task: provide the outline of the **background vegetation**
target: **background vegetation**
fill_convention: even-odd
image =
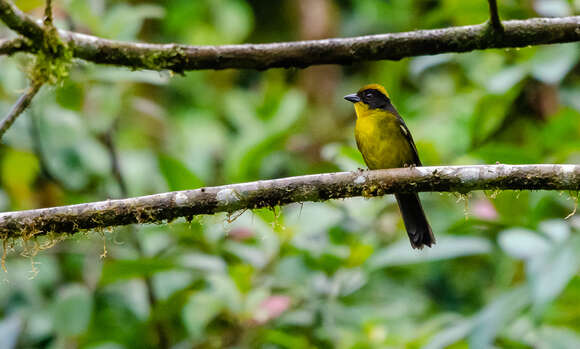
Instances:
[[[580,348],[580,277],[580,218],[563,219],[573,210],[574,201],[567,192],[478,192],[466,197],[443,194],[422,194],[423,203],[439,242],[434,248],[420,252],[411,250],[393,197],[343,200],[240,213],[237,219],[222,214],[193,220],[86,233],[51,246],[51,239],[8,245],[7,272],[0,274],[0,347],[105,349],[146,347],[383,348],[453,347]],[[191,72],[182,76],[78,63],[60,87],[43,89],[30,108],[5,135],[0,151],[0,210],[7,211],[68,204],[277,177],[364,168],[354,143],[352,106],[341,97],[372,81],[384,84],[413,133],[424,164],[580,163],[580,45],[562,45],[432,56],[343,67],[323,66],[299,70]],[[113,39],[208,44],[281,41],[359,35],[480,23],[488,18],[486,1],[298,0],[294,1],[230,0],[105,1],[63,0],[55,4],[57,26]],[[580,14],[579,1],[549,0],[523,1],[501,1],[500,10],[503,19]],[[0,58],[0,114],[5,114],[26,84],[24,69],[30,57]],[[21,0],[14,3],[38,18],[42,15],[44,1]]]

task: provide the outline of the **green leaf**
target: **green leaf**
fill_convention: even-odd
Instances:
[[[67,336],[73,336],[81,334],[85,332],[89,325],[93,309],[93,301],[91,293],[85,286],[78,284],[72,284],[67,286],[60,291],[54,304],[53,316],[55,329],[60,335]]]
[[[535,11],[540,15],[546,17],[563,17],[572,15],[573,13],[569,3],[565,0],[535,0],[533,4]]]
[[[531,61],[532,71],[532,75],[537,79],[548,84],[559,84],[572,68],[577,64],[580,53],[580,46],[576,43],[571,43],[569,44],[551,45],[538,47],[537,52]]]
[[[498,240],[499,245],[503,250],[514,258],[523,259],[530,259],[547,253],[551,247],[551,242],[535,232],[521,228],[511,228],[500,233]]]
[[[301,93],[292,90],[285,94],[280,102],[278,109],[272,118],[262,126],[248,127],[244,128],[245,132],[241,134],[239,140],[234,145],[225,162],[226,166],[226,173],[229,181],[239,181],[252,179],[256,179],[257,175],[262,164],[262,160],[265,156],[274,151],[280,149],[283,140],[289,135],[292,130],[292,126],[297,122],[306,105],[306,99]],[[254,112],[241,110],[239,115],[247,115],[243,118],[253,120],[248,124],[253,124],[262,125],[257,118]]]
[[[509,116],[508,112],[515,99],[519,93],[519,89],[515,88],[499,96],[497,95],[486,95],[479,101],[478,106],[471,120],[471,137],[472,145],[477,146],[487,141],[499,130],[505,119]]]
[[[544,256],[532,260],[528,263],[527,268],[531,285],[533,299],[536,313],[541,311],[545,305],[552,301],[561,293],[572,277],[574,277],[580,268],[580,236],[576,235],[567,241],[556,245]]]
[[[55,92],[56,96],[56,100],[59,105],[65,108],[77,111],[81,111],[84,101],[85,94],[84,85],[80,83],[71,79],[66,79],[61,86],[58,87]]]
[[[482,159],[487,163],[494,163],[496,162],[512,164],[520,164],[541,162],[542,157],[537,145],[531,144],[524,148],[520,146],[516,145],[495,142],[486,144],[473,152],[474,155]]]
[[[191,171],[179,160],[164,154],[160,154],[158,157],[158,165],[171,191],[184,190],[198,188],[204,185],[201,179],[198,177]]]
[[[213,9],[215,20],[215,26],[223,37],[224,41],[230,43],[234,43],[241,42],[249,35],[253,28],[253,12],[251,7],[246,1],[240,0],[224,0],[220,1],[213,1],[209,3],[213,5]]]
[[[428,344],[423,347],[423,349],[435,349],[448,348],[453,344],[465,338],[469,333],[473,327],[474,323],[473,319],[460,319],[457,323],[441,331],[433,336]]]
[[[350,146],[346,146],[342,144],[338,143],[331,143],[326,145],[322,148],[321,155],[324,160],[334,163],[340,170],[345,171],[349,171],[358,168],[366,168],[366,164],[365,164],[361,154],[355,147]]]
[[[214,274],[208,276],[207,279],[210,285],[211,293],[219,297],[226,309],[233,313],[241,311],[243,308],[243,302],[242,297],[238,288],[234,280],[233,280],[226,274]]]
[[[169,75],[155,71],[143,70],[132,70],[121,67],[115,67],[95,65],[85,67],[83,71],[83,77],[86,79],[92,79],[99,82],[124,84],[130,82],[141,83],[159,86],[164,86],[168,84],[169,80]],[[113,105],[117,104],[117,110],[119,108],[121,99],[117,99],[111,100],[104,96],[98,96],[102,101]],[[112,85],[116,88],[111,89],[110,86],[107,91],[99,93],[106,94],[110,94],[114,95],[119,93],[122,85]],[[97,89],[94,85],[90,90],[94,94]],[[153,103],[154,102],[148,99],[149,103]],[[116,112],[107,110],[107,112]],[[103,108],[103,106],[98,107]]]
[[[178,258],[178,264],[184,268],[190,268],[204,272],[213,273],[225,272],[227,268],[227,265],[221,256],[205,254],[201,253],[192,253],[181,254]]]
[[[161,301],[167,300],[177,292],[185,289],[191,285],[197,279],[199,274],[193,273],[190,271],[172,269],[167,271],[160,271],[153,275],[153,285],[155,292],[156,298]]]
[[[268,261],[268,257],[265,252],[258,247],[231,241],[227,241],[224,247],[225,251],[227,251],[231,253],[239,258],[243,261],[249,264],[258,269],[262,268],[266,265]]]
[[[575,109],[576,111],[580,111],[580,86],[574,86],[566,88],[562,88],[560,92],[560,97],[562,104],[563,104]]]
[[[152,258],[139,258],[141,259],[129,260],[122,260],[118,259],[114,260],[107,260],[104,264],[101,276],[100,283],[105,285],[122,280],[125,280],[133,278],[140,278],[150,276],[158,272],[172,269],[176,267],[174,262],[166,259]]]
[[[530,302],[530,298],[526,287],[518,287],[497,297],[471,318],[461,319],[451,326],[437,333],[424,348],[431,349],[447,348],[463,339],[469,335],[469,347],[478,348],[489,348],[493,342],[498,333],[517,316]]]
[[[282,348],[293,349],[307,349],[311,348],[308,341],[308,338],[303,335],[299,335],[288,333],[278,330],[268,330],[265,334],[263,338],[264,343],[278,346]]]
[[[53,104],[49,107],[43,109],[43,112],[38,114],[39,128],[42,132],[42,145],[48,167],[52,174],[59,179],[68,189],[83,189],[94,176],[110,176],[110,161],[108,152],[105,148],[89,131],[86,124],[77,113],[67,109],[63,109]]]
[[[15,348],[18,342],[19,337],[23,328],[23,322],[20,316],[14,313],[8,316],[7,316],[0,320],[0,348],[10,349]]]
[[[527,74],[527,69],[520,65],[514,65],[506,68],[491,76],[486,80],[485,85],[490,92],[497,95],[502,95],[510,90],[514,86],[522,80]]]
[[[530,298],[527,288],[522,286],[512,290],[496,298],[492,303],[488,305],[474,317],[473,329],[469,339],[470,347],[477,348],[490,348],[497,335],[507,324],[511,323],[530,302]]]
[[[243,308],[242,298],[234,281],[227,276],[229,275],[220,273],[211,275],[206,279],[209,285],[207,289],[190,295],[188,300],[182,311],[182,316],[184,324],[191,338],[198,340],[204,336],[206,326],[221,312],[227,310],[232,313],[240,312]]]
[[[70,15],[73,19],[76,25],[81,23],[92,32],[98,33],[100,29],[103,14],[102,7],[98,6],[96,2],[90,2],[83,0],[70,0],[67,7]]]
[[[232,279],[235,283],[237,287],[241,292],[245,294],[251,291],[253,286],[253,281],[255,273],[254,269],[251,265],[247,264],[239,263],[231,266],[229,270],[229,274]]]
[[[571,329],[562,327],[561,328],[549,326],[543,326],[539,332],[539,337],[537,342],[532,344],[540,348],[559,348],[563,349],[570,348],[580,348],[580,338],[579,334]]]
[[[0,177],[3,189],[13,196],[15,202],[12,203],[15,208],[24,207],[28,206],[33,194],[33,182],[36,178],[39,172],[40,168],[37,158],[31,153],[14,150],[10,149],[6,149],[1,163],[0,172]]]
[[[182,310],[182,316],[185,327],[190,337],[197,340],[203,338],[206,326],[221,312],[224,307],[224,302],[218,295],[209,291],[203,291],[191,295]]]
[[[107,38],[130,41],[136,39],[137,36],[145,19],[152,18],[162,18],[164,15],[164,9],[160,6],[148,4],[137,5],[117,4],[109,10],[104,18],[102,23],[100,36],[103,36]]]
[[[239,134],[250,138],[259,138],[263,136],[264,129],[260,119],[259,119],[255,109],[256,107],[254,102],[256,98],[254,95],[248,92],[243,92],[234,90],[224,95],[224,101],[225,115],[229,123],[231,123]]]
[[[415,78],[419,77],[422,73],[429,69],[452,61],[455,55],[451,54],[440,54],[438,55],[423,56],[415,57],[410,59],[409,69],[409,73]]]
[[[409,243],[406,237],[391,245],[378,251],[369,258],[368,265],[371,269],[378,269],[391,266],[404,265],[456,258],[458,257],[490,253],[492,250],[492,245],[487,239],[476,237],[442,236],[438,236],[435,248],[426,248],[422,250],[414,250],[410,248]]]
[[[557,162],[568,160],[569,154],[577,153],[580,148],[580,130],[578,121],[579,117],[578,111],[570,108],[562,108],[557,114],[550,117],[549,121],[542,126],[539,142],[545,151],[555,155],[562,154],[561,158],[557,158]]]
[[[570,235],[570,226],[565,220],[561,219],[554,219],[541,222],[539,226],[539,230],[547,235],[552,241],[557,243],[562,242],[568,239]]]

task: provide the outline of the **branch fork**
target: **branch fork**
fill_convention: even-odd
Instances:
[[[493,32],[500,35],[504,33],[504,28],[500,19],[497,3],[497,0],[488,0],[490,15],[489,25]]]

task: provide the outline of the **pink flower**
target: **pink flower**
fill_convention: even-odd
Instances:
[[[291,298],[287,296],[279,295],[273,295],[264,300],[260,305],[257,310],[254,316],[254,321],[258,324],[264,324],[271,320],[279,317],[282,313],[288,309],[291,303]]]
[[[234,240],[239,242],[250,239],[254,236],[254,231],[246,227],[237,227],[233,229],[228,233],[228,237]]]
[[[498,214],[494,206],[489,200],[485,199],[475,201],[472,208],[473,215],[477,218],[484,220],[495,220],[498,218]]]

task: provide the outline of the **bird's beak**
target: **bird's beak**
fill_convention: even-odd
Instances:
[[[350,102],[355,103],[360,102],[361,100],[357,94],[351,94],[344,96],[344,99]]]

